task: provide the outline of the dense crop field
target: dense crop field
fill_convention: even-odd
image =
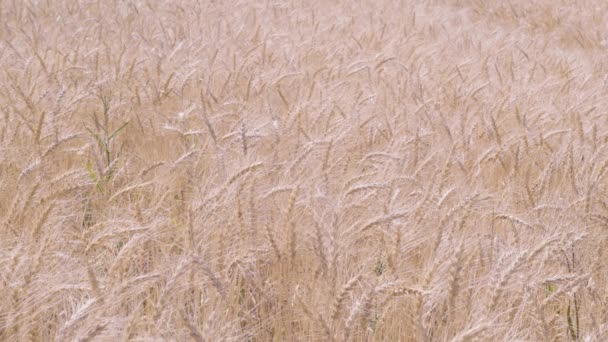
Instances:
[[[0,341],[608,341],[608,116],[608,58],[608,3],[601,0],[561,0],[305,1],[1,0],[0,13]]]

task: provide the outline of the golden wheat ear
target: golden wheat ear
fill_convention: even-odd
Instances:
[[[608,195],[608,102],[606,0],[457,0],[259,1],[225,0],[34,1],[0,0],[0,341],[424,341],[608,341]]]

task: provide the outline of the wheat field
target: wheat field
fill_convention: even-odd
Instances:
[[[1,0],[0,13],[0,341],[608,341],[608,147],[607,93],[608,3],[601,0],[428,0],[297,1]]]

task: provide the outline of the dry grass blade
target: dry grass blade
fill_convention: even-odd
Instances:
[[[370,221],[364,225],[358,230],[358,234],[361,234],[365,232],[371,228],[377,225],[390,222],[403,217],[407,216],[410,212],[408,211],[400,211],[402,212],[397,212],[389,215],[385,215],[377,218]]]

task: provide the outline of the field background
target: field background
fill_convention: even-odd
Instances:
[[[0,341],[542,341],[608,341],[608,293],[606,255],[608,232],[608,153],[607,90],[608,2],[598,0],[426,1],[35,1],[1,0],[0,13]]]

